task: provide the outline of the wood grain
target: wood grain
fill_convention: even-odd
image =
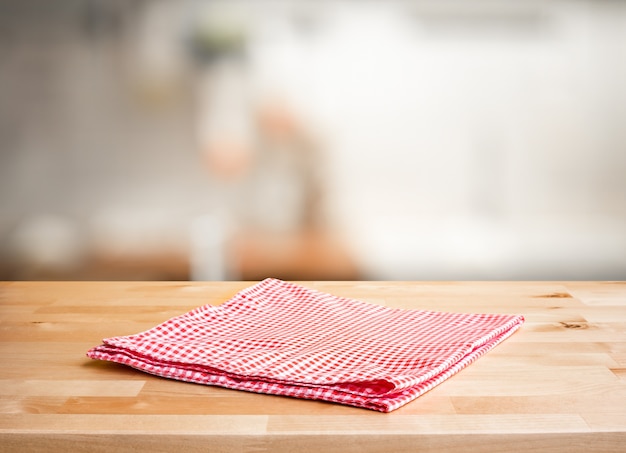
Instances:
[[[219,304],[253,282],[0,282],[0,440],[0,451],[225,451],[326,451],[330,452],[383,451],[517,451],[535,448],[545,451],[626,451],[626,282],[297,282],[315,289],[386,306],[462,312],[521,313],[527,318],[524,326],[507,341],[458,374],[415,401],[389,414],[322,402],[256,394],[185,383],[154,377],[123,366],[86,359],[85,352],[106,337],[135,333],[203,304]]]

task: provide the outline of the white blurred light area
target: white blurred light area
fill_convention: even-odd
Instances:
[[[626,7],[614,2],[355,2],[340,3],[308,9],[309,28],[274,31],[273,41],[258,44],[259,73],[289,74],[290,94],[325,124],[331,160],[332,215],[370,277],[387,279],[454,278],[624,278],[626,271],[626,122]]]
[[[192,247],[190,261],[206,268],[191,270],[190,278],[219,279],[238,276],[214,265],[237,262],[237,258],[222,256],[232,231],[264,229],[279,238],[310,230],[305,207],[313,185],[322,195],[315,226],[331,233],[358,265],[358,278],[386,280],[593,279],[624,280],[626,271],[626,3],[613,1],[449,1],[180,1],[151,0],[144,2],[91,2],[96,24],[107,25],[97,13],[116,18],[115,27],[91,38],[78,34],[59,38],[54,62],[28,48],[28,34],[5,18],[6,36],[13,36],[12,57],[1,62],[5,94],[18,84],[20,58],[53,70],[52,80],[30,82],[56,87],[37,116],[60,112],[38,121],[21,105],[18,122],[6,102],[0,109],[3,130],[20,127],[2,140],[0,245],[5,257],[34,256],[33,246],[54,233],[30,238],[42,229],[28,222],[53,213],[64,226],[63,241],[75,266],[79,247],[114,250],[117,257],[125,250]],[[298,160],[286,152],[279,106],[286,106],[316,145],[316,153]],[[268,137],[260,136],[256,113],[269,103],[275,107]],[[261,162],[257,146],[270,142],[279,150]],[[49,188],[33,189],[33,177],[50,178]],[[221,169],[222,177],[206,170],[207,161]],[[203,248],[220,251],[212,258],[199,252]],[[77,244],[67,244],[72,233]]]

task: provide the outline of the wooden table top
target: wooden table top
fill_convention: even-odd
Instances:
[[[155,377],[118,364],[89,360],[84,353],[107,337],[136,333],[205,303],[220,304],[252,282],[0,282],[0,451],[173,451],[355,451],[515,451],[533,449],[556,451],[626,451],[626,282],[297,282],[315,289],[386,306],[457,312],[490,312],[523,314],[527,321],[518,332],[479,360],[418,399],[389,414],[323,402],[257,394],[181,382]]]

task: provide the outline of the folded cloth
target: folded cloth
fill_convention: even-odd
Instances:
[[[466,314],[390,308],[324,293],[276,279],[266,279],[238,293],[220,306],[204,305],[141,333],[104,339],[103,344],[88,351],[87,357],[125,364],[151,374],[173,379],[248,391],[328,401],[386,412],[397,409],[433,388],[484,354],[509,336],[523,324],[524,318],[519,315],[487,314]]]

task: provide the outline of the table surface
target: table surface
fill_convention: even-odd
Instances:
[[[87,359],[84,353],[107,337],[136,333],[205,303],[218,305],[252,282],[0,282],[0,451],[171,451],[175,448],[187,451],[460,451],[512,451],[531,448],[553,451],[626,451],[626,282],[297,282],[310,288],[386,306],[444,311],[524,314],[526,322],[519,331],[482,358],[413,402],[389,414],[323,402],[249,393],[158,378],[121,365]]]

